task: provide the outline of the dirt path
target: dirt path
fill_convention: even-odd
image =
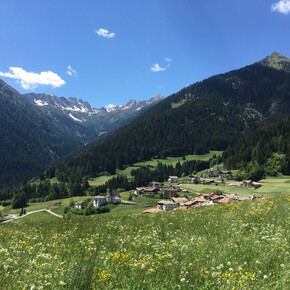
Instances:
[[[151,205],[138,203],[130,201],[126,201],[122,200],[121,203],[121,204],[132,205],[137,205],[151,207],[153,206]]]
[[[55,213],[50,210],[46,209],[39,209],[41,210],[32,211],[24,215],[20,216],[15,216],[14,214],[14,217],[10,219],[3,222],[2,223],[2,224],[13,221],[14,220],[18,219],[23,218],[28,215],[41,212],[46,212],[55,216],[59,218],[63,218],[64,217],[60,215]]]

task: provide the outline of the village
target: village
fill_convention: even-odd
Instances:
[[[218,191],[210,193],[201,193],[195,192],[195,197],[189,199],[188,195],[189,189],[183,187],[184,180],[180,184],[178,176],[169,176],[166,182],[151,181],[147,187],[137,187],[134,191],[135,196],[155,197],[160,196],[162,199],[156,202],[156,208],[152,208],[144,210],[143,213],[154,213],[162,211],[175,210],[181,210],[203,206],[211,206],[217,204],[226,204],[239,201],[252,200],[257,197],[254,195],[240,196],[236,194],[230,194],[218,192]],[[196,174],[189,175],[186,183],[191,184],[214,184],[218,185],[217,180],[224,183],[224,179],[232,177],[232,171],[221,171],[217,169],[206,169],[202,175],[204,178]],[[119,192],[111,192],[109,188],[107,190],[106,196],[99,195],[94,197],[93,202],[93,207],[101,207],[110,204],[137,204],[133,202],[122,200]],[[257,189],[263,185],[260,183],[249,180],[245,180],[240,182],[228,182],[226,186],[239,186],[246,187],[250,189]],[[84,207],[84,201],[79,201],[76,206],[76,207],[80,209]]]

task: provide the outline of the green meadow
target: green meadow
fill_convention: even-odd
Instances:
[[[259,182],[262,183],[262,187],[255,189],[250,189],[246,187],[240,186],[229,186],[226,184],[222,184],[219,179],[217,185],[213,184],[212,185],[194,184],[190,184],[182,183],[182,187],[195,191],[203,193],[207,193],[219,191],[224,193],[242,195],[272,196],[277,194],[286,193],[290,191],[290,176],[279,176],[277,177],[267,177]],[[227,181],[227,183],[232,183],[231,181]]]
[[[43,213],[32,214],[20,220],[0,225],[0,289],[179,289],[289,289],[290,273],[289,246],[289,213],[290,195],[281,194],[269,199],[265,198],[250,201],[178,211],[163,212],[152,215],[141,214],[142,207],[120,205],[111,207],[111,212],[87,217],[71,215],[62,219]]]
[[[148,161],[141,162],[133,164],[133,166],[129,166],[122,170],[117,170],[117,173],[114,175],[104,175],[97,177],[92,180],[88,181],[91,186],[97,186],[105,184],[108,180],[119,175],[128,176],[126,177],[131,178],[131,170],[140,168],[140,167],[144,166],[148,166],[152,167],[152,170],[157,167],[158,163],[159,162],[163,163],[167,165],[170,165],[175,166],[179,161],[181,164],[185,161],[196,160],[208,160],[214,156],[214,155],[218,156],[222,154],[224,152],[222,151],[210,151],[210,153],[202,155],[195,155],[197,154],[190,155],[186,155],[184,161],[183,157],[168,157],[165,159],[152,159]]]

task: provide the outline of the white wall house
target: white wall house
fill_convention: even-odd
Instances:
[[[107,204],[106,197],[104,196],[95,196],[94,199],[93,203],[94,207],[100,207]]]

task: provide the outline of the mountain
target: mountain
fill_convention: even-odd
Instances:
[[[38,109],[33,106],[14,89],[4,82],[0,80],[0,165],[0,183],[1,187],[4,185],[23,181],[41,172],[59,158],[75,151],[83,145],[83,142],[78,138],[73,137],[70,133],[50,118],[42,114]]]
[[[153,157],[161,157],[194,153],[204,153],[211,149],[224,150],[242,136],[247,133],[290,116],[290,75],[287,68],[288,58],[281,56],[277,59],[277,52],[265,59],[240,69],[217,75],[192,85],[168,97],[137,118],[134,122],[123,128],[99,144],[73,157],[57,166],[57,171],[70,178],[74,179],[77,171],[77,176],[94,176],[102,172],[109,172],[114,173],[115,169],[142,160],[147,160]],[[274,60],[278,69],[273,67]],[[52,174],[55,168],[51,168]]]
[[[290,118],[287,118],[271,125],[250,133],[246,135],[239,140],[231,147],[226,150],[223,155],[224,162],[228,168],[239,168],[248,171],[253,170],[253,167],[260,167],[263,171],[269,175],[277,175],[279,171],[286,175],[290,175]]]
[[[290,73],[290,59],[276,52],[275,52],[260,62],[261,64],[266,66],[272,68],[279,70],[285,71],[289,73]]]
[[[72,98],[60,98],[54,95],[36,94],[31,94],[21,95],[14,89],[0,79],[0,165],[0,187],[24,181],[43,172],[46,168],[70,154],[75,153],[92,141],[97,142],[105,137],[105,133],[109,133],[129,121],[152,105],[164,98],[163,96],[158,96],[147,101],[139,101],[131,100],[124,105],[98,109],[93,108],[86,102]]]
[[[87,102],[80,99],[59,97],[51,94],[50,95],[44,94],[35,94],[31,93],[22,95],[45,113],[50,115],[54,115],[55,118],[59,118],[66,116],[75,121],[82,124],[90,130],[90,132],[83,133],[84,141],[85,142],[91,141],[104,133],[110,132],[136,117],[139,114],[152,105],[164,99],[164,96],[159,95],[149,100],[140,101],[130,100],[125,104],[115,106],[111,105],[105,108],[94,108]]]

